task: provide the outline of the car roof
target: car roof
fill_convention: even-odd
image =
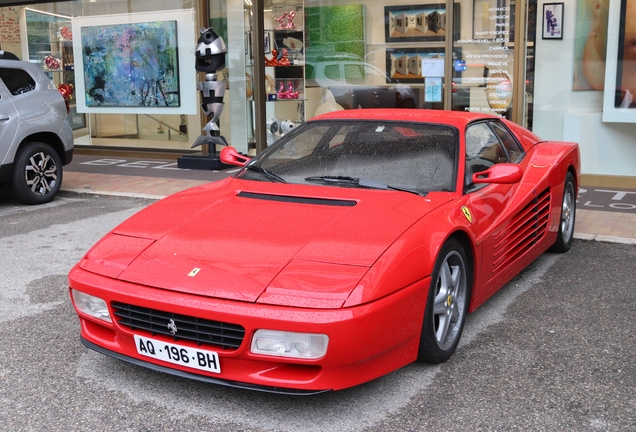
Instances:
[[[359,120],[392,121],[417,122],[443,124],[454,126],[461,130],[465,129],[467,124],[474,121],[484,119],[499,119],[499,117],[491,114],[459,111],[433,110],[425,109],[375,109],[359,109],[338,111],[324,114],[313,118],[309,121],[328,120]]]
[[[17,69],[21,69],[26,70],[33,74],[43,74],[42,70],[40,65],[20,60],[8,59],[4,58],[0,58],[0,67],[7,68]]]

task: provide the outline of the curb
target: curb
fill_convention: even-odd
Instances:
[[[636,245],[636,238],[630,238],[614,236],[604,235],[598,234],[576,233],[575,231],[574,236],[575,239],[591,241],[607,242],[614,243],[632,245]]]

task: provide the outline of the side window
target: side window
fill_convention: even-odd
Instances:
[[[474,173],[486,170],[496,163],[503,163],[508,162],[506,154],[498,138],[489,126],[485,123],[478,123],[469,127],[466,132],[466,160],[467,172]]]
[[[36,86],[35,82],[31,76],[25,71],[21,69],[7,68],[0,68],[0,77],[10,92],[14,95],[25,93],[34,90]]]
[[[523,153],[522,149],[518,143],[511,134],[506,127],[499,122],[491,122],[491,126],[503,144],[507,151],[510,162],[517,162],[521,157]]]
[[[488,169],[496,163],[503,163],[508,161],[505,151],[496,135],[486,122],[470,125],[466,131],[466,163],[464,183],[465,188],[471,189],[480,187],[473,185],[472,180],[473,174],[479,173]]]
[[[353,80],[360,80],[364,78],[365,74],[363,65],[355,64],[344,64],[344,72],[346,81]]]
[[[340,70],[340,65],[338,64],[335,64],[331,65],[326,65],[324,68],[324,77],[332,80],[339,81],[341,77]]]

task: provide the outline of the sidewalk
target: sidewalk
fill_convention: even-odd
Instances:
[[[61,189],[68,192],[160,199],[185,189],[222,179],[235,173],[239,169],[232,169],[221,171],[201,171],[179,170],[174,160],[104,158],[96,156],[78,156],[65,170]],[[636,245],[636,191],[587,186],[581,188],[577,208],[575,238],[580,239],[613,242]]]

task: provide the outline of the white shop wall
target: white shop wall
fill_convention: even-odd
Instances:
[[[582,173],[613,176],[636,176],[636,123],[608,123],[602,121],[603,91],[572,91],[574,64],[576,17],[577,2],[573,0],[564,0],[563,40],[541,39],[543,4],[553,1],[538,2],[537,34],[535,54],[534,132],[544,139],[572,141],[578,142],[581,148],[582,166]]]

